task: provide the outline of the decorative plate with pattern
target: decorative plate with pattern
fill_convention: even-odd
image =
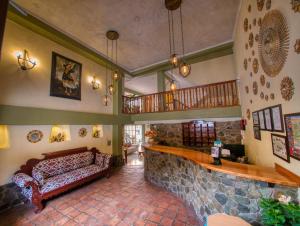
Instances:
[[[257,95],[258,91],[258,85],[256,81],[253,82],[253,88],[252,86],[253,90],[253,94],[256,95]]]
[[[249,40],[248,38],[249,45],[252,49],[254,41],[254,36],[252,32],[249,34]]]
[[[267,10],[271,9],[272,2],[270,1],[272,0],[267,0],[266,3],[266,8]]]
[[[262,8],[263,10],[265,0],[257,0],[257,5],[258,11],[262,11]]]
[[[280,87],[282,98],[287,101],[291,100],[294,94],[294,89],[295,89],[293,80],[289,77],[284,77],[281,82]]]
[[[42,140],[43,136],[43,135],[42,131],[38,130],[34,130],[30,131],[27,135],[27,140],[32,143],[36,143]]]
[[[260,83],[263,87],[265,85],[266,79],[265,81],[265,77],[266,76],[262,75],[260,77]]]
[[[247,32],[248,30],[248,20],[246,17],[244,20],[244,26],[243,24],[244,28],[244,31]]]
[[[80,137],[85,137],[87,134],[87,129],[86,128],[82,128],[78,130],[80,131],[78,132]]]
[[[257,73],[259,68],[259,64],[257,58],[254,58],[252,66],[253,68],[253,72],[256,74]]]

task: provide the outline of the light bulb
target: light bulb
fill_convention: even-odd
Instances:
[[[114,87],[111,83],[111,85],[109,85],[108,89],[111,96],[114,92]]]
[[[172,81],[170,85],[170,87],[171,91],[175,91],[176,89],[176,85],[174,81]]]
[[[182,63],[179,67],[179,72],[183,77],[187,77],[191,72],[191,65],[190,65],[186,63]]]
[[[173,66],[176,67],[178,64],[178,58],[176,54],[172,54],[171,57],[170,61]]]
[[[111,100],[109,96],[109,94],[108,96],[107,94],[103,96],[103,105],[105,106],[109,106],[111,102]]]
[[[114,71],[113,76],[113,78],[116,82],[119,78],[119,74],[118,71]]]

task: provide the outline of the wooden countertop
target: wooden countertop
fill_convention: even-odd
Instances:
[[[261,181],[273,184],[277,184],[289,186],[294,187],[299,187],[300,183],[286,176],[281,174],[275,170],[275,168],[252,165],[237,163],[222,159],[222,165],[218,166],[212,164],[213,158],[208,154],[188,149],[182,148],[173,147],[165,146],[154,145],[152,146],[144,146],[145,149],[157,152],[167,153],[182,157],[192,161],[201,166],[207,169],[232,175],[250,179]]]

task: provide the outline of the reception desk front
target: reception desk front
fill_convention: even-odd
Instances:
[[[278,193],[282,193],[291,196],[294,201],[298,201],[298,191],[299,183],[288,177],[279,173],[275,169],[271,168],[235,163],[229,161],[223,160],[221,166],[212,165],[213,159],[207,154],[187,149],[163,146],[145,146],[145,178],[152,183],[165,188],[185,200],[188,204],[192,205],[197,215],[202,221],[209,215],[216,213],[225,213],[240,217],[252,224],[260,224],[260,211],[258,203],[262,197],[272,197]]]

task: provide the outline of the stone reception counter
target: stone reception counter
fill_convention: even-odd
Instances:
[[[152,183],[165,188],[185,200],[188,204],[192,205],[198,217],[203,221],[209,215],[216,213],[225,213],[241,217],[250,223],[255,224],[260,222],[260,218],[258,202],[263,197],[269,197],[279,192],[291,196],[293,201],[298,201],[298,183],[279,173],[275,169],[271,168],[235,163],[229,161],[223,160],[221,166],[212,165],[213,159],[207,154],[187,149],[163,146],[145,146],[145,178]]]

